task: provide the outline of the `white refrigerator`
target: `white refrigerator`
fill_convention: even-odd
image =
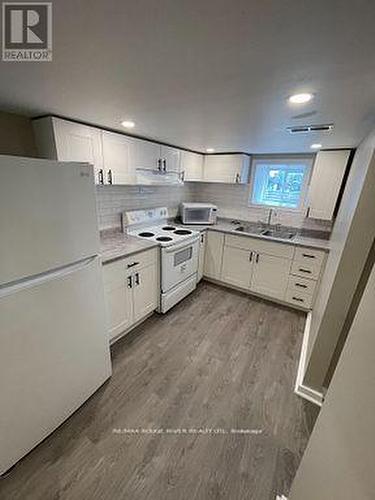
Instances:
[[[54,430],[94,393],[111,376],[111,363],[106,322],[100,259],[93,171],[90,165],[4,156],[0,156],[0,475],[6,471]]]

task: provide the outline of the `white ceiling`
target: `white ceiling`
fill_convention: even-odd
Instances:
[[[213,147],[218,151],[243,151],[255,153],[308,151],[311,142],[321,142],[324,147],[356,146],[375,124],[374,115],[375,109],[375,0],[146,0],[61,0],[53,3],[54,31],[53,63],[0,63],[0,109],[31,115],[57,114],[121,130],[120,121],[128,117],[137,121],[134,133],[197,150]],[[335,122],[334,132],[325,135],[291,136],[284,127],[298,124]],[[306,105],[292,106],[286,100],[291,93],[307,91],[317,94],[314,101]],[[308,118],[295,117],[310,112]]]

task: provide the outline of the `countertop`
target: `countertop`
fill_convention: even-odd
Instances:
[[[100,237],[101,249],[100,254],[103,264],[118,260],[148,249],[159,246],[156,242],[153,242],[125,234],[119,229],[113,229],[100,232]],[[280,243],[301,246],[323,250],[329,252],[329,240],[305,236],[298,234],[292,239],[282,239],[275,237],[258,234],[239,232],[234,229],[240,224],[234,224],[229,220],[223,219],[219,219],[217,224],[213,225],[184,225],[177,221],[173,221],[174,224],[202,232],[208,230],[227,233],[247,237],[258,238],[266,240],[275,241]]]
[[[148,249],[159,246],[157,243],[141,239],[137,237],[125,234],[119,229],[103,231],[100,234],[100,254],[103,265],[113,261],[124,258]]]
[[[216,225],[184,225],[180,223],[179,224],[190,229],[194,229],[198,231],[212,230],[213,231],[223,232],[229,234],[235,234],[241,236],[250,237],[279,242],[280,243],[289,244],[299,246],[305,246],[311,248],[319,249],[328,252],[330,248],[330,240],[307,236],[303,236],[298,234],[292,239],[283,239],[275,237],[258,234],[241,232],[235,230],[235,228],[243,224],[234,224],[230,219],[219,219]],[[242,223],[246,225],[246,222]]]

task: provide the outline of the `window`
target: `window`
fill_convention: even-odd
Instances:
[[[252,168],[252,184],[250,196],[250,204],[255,205],[274,207],[296,210],[301,210],[305,200],[312,161],[311,157],[302,159],[257,159],[253,161]]]

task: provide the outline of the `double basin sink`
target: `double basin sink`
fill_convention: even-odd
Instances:
[[[278,226],[262,227],[255,225],[247,224],[249,225],[241,225],[235,228],[234,231],[249,234],[258,235],[280,239],[291,240],[297,235],[297,231],[285,226]]]

